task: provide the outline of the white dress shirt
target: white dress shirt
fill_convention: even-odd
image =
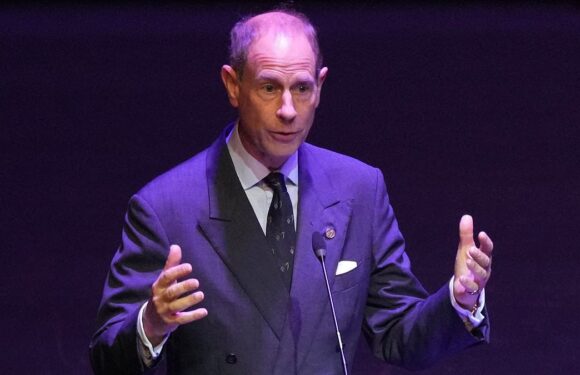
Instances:
[[[236,173],[253,209],[263,231],[266,235],[267,216],[273,196],[273,190],[262,180],[272,171],[257,160],[245,150],[240,138],[237,125],[227,138],[227,147],[233,162]],[[297,221],[298,193],[298,156],[296,151],[277,171],[281,173],[285,176],[285,183],[292,203],[293,209],[295,229]]]

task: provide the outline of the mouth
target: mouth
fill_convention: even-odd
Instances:
[[[302,132],[300,131],[274,131],[270,132],[271,137],[275,140],[282,143],[290,143],[294,141],[299,137]]]

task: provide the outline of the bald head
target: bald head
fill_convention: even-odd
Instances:
[[[316,30],[305,15],[301,13],[288,10],[278,10],[244,18],[239,21],[232,29],[230,35],[231,40],[230,49],[230,64],[241,79],[251,45],[262,36],[268,33],[281,34],[289,36],[304,35],[308,40],[313,52],[316,57],[316,74],[317,76],[322,66],[322,58],[318,43]]]

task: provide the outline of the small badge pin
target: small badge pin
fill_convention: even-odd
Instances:
[[[326,239],[332,239],[336,236],[336,232],[334,227],[330,225],[325,228],[325,230],[324,235]]]

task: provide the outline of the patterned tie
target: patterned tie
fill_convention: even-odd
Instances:
[[[270,250],[275,257],[287,287],[289,291],[292,279],[293,263],[293,258],[295,250],[296,236],[292,204],[284,181],[284,175],[278,172],[273,172],[264,178],[265,183],[273,190],[273,198],[269,210],[267,219],[266,236]]]

